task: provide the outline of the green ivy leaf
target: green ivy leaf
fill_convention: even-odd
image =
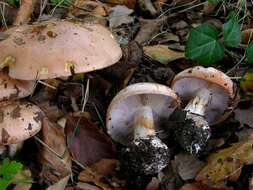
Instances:
[[[21,163],[15,161],[11,161],[7,158],[6,160],[5,158],[0,166],[0,190],[5,190],[12,182],[12,181],[17,173],[22,170],[23,166]]]
[[[222,2],[222,0],[208,0],[209,3],[216,4],[220,2]]]
[[[248,46],[246,50],[247,59],[249,64],[253,64],[253,42],[251,42]]]
[[[224,37],[224,42],[226,46],[230,47],[234,47],[238,46],[241,41],[241,36],[240,25],[236,19],[232,18],[227,22],[224,24],[223,23],[222,29]]]
[[[195,60],[204,65],[210,65],[215,63],[223,59],[224,55],[224,47],[218,40],[218,32],[214,26],[206,23],[203,24],[191,30],[189,37],[186,44],[186,56],[191,59]]]

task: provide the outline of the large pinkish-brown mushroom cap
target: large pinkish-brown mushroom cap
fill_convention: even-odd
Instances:
[[[109,30],[102,26],[97,24],[83,24],[66,21],[60,20],[62,21],[48,21],[31,25],[24,25],[12,28],[7,31],[8,37],[4,40],[0,41],[0,61],[1,65],[9,67],[9,76],[16,79],[26,80],[43,79],[47,79],[72,75],[71,70],[75,73],[83,73],[104,68],[114,64],[122,57],[122,51]]]
[[[29,81],[19,80],[13,79],[9,77],[7,71],[3,70],[1,71],[0,72],[0,101],[5,100],[10,100],[22,98],[28,96],[33,92],[35,84],[35,81]]]
[[[11,144],[16,144],[22,142],[27,139],[33,136],[40,131],[44,114],[43,113],[37,106],[27,102],[22,102],[14,101],[16,102],[11,102],[7,101],[9,102],[1,102],[0,105],[0,144],[6,145]]]

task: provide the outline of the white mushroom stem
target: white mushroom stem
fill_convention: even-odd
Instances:
[[[190,113],[202,116],[206,115],[205,114],[206,109],[212,98],[212,94],[210,90],[206,88],[200,88],[202,89],[198,90],[197,95],[192,99],[190,101],[187,105],[184,110]]]
[[[134,120],[134,139],[138,139],[143,138],[150,136],[155,136],[155,132],[153,114],[152,110],[149,106],[145,106],[141,108],[140,108],[136,114]]]

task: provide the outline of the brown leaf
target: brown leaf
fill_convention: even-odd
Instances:
[[[166,22],[168,17],[166,16],[165,16],[158,19],[140,19],[140,29],[135,38],[135,42],[136,41],[140,44],[142,44],[146,42],[151,39],[153,35],[156,35],[159,31],[161,26]]]
[[[32,181],[32,174],[30,170],[28,169],[23,169],[25,170],[21,170],[19,173],[18,172],[15,176],[13,180],[13,184],[16,184],[14,188],[12,189],[15,190],[29,190],[32,186],[32,182],[22,183],[22,181]]]
[[[47,188],[46,190],[61,190],[65,189],[66,186],[70,177],[70,175],[67,176],[61,179],[56,183]]]
[[[177,6],[187,4],[192,2],[192,0],[172,0],[172,5]]]
[[[189,184],[185,184],[184,186],[179,189],[182,190],[227,190],[229,189],[225,187],[221,188],[213,188],[206,185],[198,182],[196,182]]]
[[[252,135],[247,139],[234,144],[230,147],[219,151],[219,152],[212,154],[209,156],[207,165],[203,168],[201,169],[196,178],[196,180],[201,181],[202,181],[207,184],[216,185],[222,184],[226,179],[235,180],[237,180],[240,174],[241,170],[242,167],[247,164],[252,164],[253,162],[253,153],[252,149],[253,141],[253,135]]]
[[[186,57],[185,56],[183,52],[180,52],[169,49],[167,46],[163,45],[155,45],[153,46],[145,46],[143,47],[144,51],[145,54],[155,60],[163,64],[167,64],[172,61],[182,58]]]
[[[241,32],[242,42],[244,44],[249,44],[247,43],[253,40],[253,28],[248,28],[250,29],[246,29]]]
[[[134,9],[136,5],[137,1],[135,0],[100,0],[105,3],[110,4],[113,6],[118,5],[124,5],[131,9]]]
[[[217,6],[218,4],[208,2],[205,4],[204,5],[202,12],[206,15],[207,15],[213,12]]]
[[[116,168],[118,167],[119,163],[117,160],[111,159],[102,159],[96,163],[89,169],[87,169],[81,172],[78,177],[78,180],[82,182],[91,182],[95,184],[104,190],[111,190],[114,188],[112,187],[117,187],[121,186],[119,179],[113,178],[110,180],[105,180],[103,179],[110,178],[114,173]],[[111,184],[106,183],[106,181],[108,182],[111,181]]]
[[[109,14],[109,26],[111,27],[115,27],[115,28],[123,24],[128,24],[133,23],[134,19],[134,17],[130,16],[133,12],[133,10],[126,7],[127,6],[122,5],[118,5],[110,9]]]
[[[45,143],[42,147],[40,153],[40,160],[42,163],[45,169],[47,169],[47,167],[56,171],[60,174],[59,177],[60,178],[64,177],[70,173],[71,169],[71,158],[66,146],[66,141],[65,136],[62,129],[55,123],[48,120],[48,118],[43,119],[42,136],[41,140]],[[42,170],[42,174],[44,177],[43,172]]]
[[[160,184],[159,180],[155,177],[152,177],[151,181],[149,182],[146,188],[146,190],[159,190],[159,186]]]
[[[77,128],[75,133],[73,136],[73,131],[77,125],[78,118],[74,118],[68,117],[67,123],[66,126],[67,134],[69,141],[69,148],[71,153],[75,160],[79,161],[81,164],[85,165],[89,165],[94,163],[101,159],[106,158],[114,158],[115,154],[115,152],[111,139],[100,130],[99,129],[95,124],[93,124],[86,119],[81,117],[78,128]]]

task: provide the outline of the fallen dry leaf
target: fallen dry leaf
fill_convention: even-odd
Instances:
[[[56,183],[47,188],[46,190],[64,190],[67,184],[70,177],[70,175],[67,176],[61,179]]]
[[[134,17],[133,16],[129,16],[134,12],[133,10],[121,5],[118,5],[110,9],[109,14],[109,26],[112,27],[117,27],[123,24],[129,24],[133,22],[134,21]]]
[[[253,107],[251,107],[247,109],[240,109],[238,108],[234,110],[235,115],[235,119],[239,121],[239,122],[243,124],[247,124],[248,126],[253,128]]]
[[[149,182],[146,188],[146,190],[159,190],[159,186],[160,184],[159,180],[155,177],[152,177],[151,181]]]
[[[139,19],[140,23],[140,29],[135,38],[135,42],[136,41],[140,44],[142,44],[150,40],[155,35],[159,32],[161,26],[166,22],[168,18],[167,16],[164,16],[158,19]]]
[[[218,4],[208,2],[205,4],[204,5],[202,12],[206,15],[207,15],[213,12],[217,6]]]
[[[138,0],[139,6],[141,10],[141,11],[145,12],[149,12],[152,16],[156,15],[157,11],[154,6],[152,1],[150,0]]]
[[[242,167],[247,164],[252,164],[253,162],[253,153],[252,149],[253,141],[253,135],[252,135],[247,139],[234,144],[232,144],[232,146],[214,153],[209,156],[207,165],[203,168],[201,169],[196,178],[197,181],[202,181],[206,184],[214,185],[218,185],[223,183],[228,179],[234,181],[236,181],[240,175]]]
[[[175,162],[174,160],[175,166],[180,177],[184,180],[194,179],[197,173],[201,168],[204,164],[203,162],[199,161],[195,155],[179,154],[175,156]]]
[[[23,169],[25,170],[21,170],[19,173],[18,172],[15,176],[13,180],[13,184],[16,184],[14,188],[11,190],[29,190],[32,186],[32,174],[30,170],[28,169]]]
[[[46,117],[43,121],[42,134],[42,138],[41,138],[44,144],[41,149],[40,154],[40,160],[46,169],[45,165],[52,169],[58,172],[59,174],[59,178],[65,177],[67,175],[71,172],[71,159],[70,155],[66,146],[66,139],[64,134],[61,128],[54,122],[50,122]]]
[[[253,28],[248,28],[250,29],[246,29],[241,32],[242,42],[244,44],[249,44],[247,43],[253,40]]]
[[[85,190],[102,190],[100,188],[94,185],[88,184],[90,183],[78,182],[77,185],[78,189]]]
[[[118,5],[124,5],[131,9],[134,9],[136,7],[137,1],[138,0],[100,0],[105,3],[110,4],[113,6]]]
[[[109,176],[113,176],[112,174],[114,173],[116,168],[119,166],[119,162],[117,160],[111,159],[102,159],[89,168],[81,172],[78,177],[78,180],[82,182],[91,182],[98,186],[99,187],[104,190],[112,190],[114,186],[115,187],[120,187],[122,182],[117,179],[114,177],[110,180],[103,180],[107,178],[112,178]],[[105,182],[110,182],[108,181],[112,182],[109,184]]]
[[[156,45],[152,46],[145,46],[143,47],[144,51],[145,54],[155,60],[163,64],[167,64],[172,61],[182,58],[186,57],[185,56],[183,52],[180,52],[169,49],[166,45]]]
[[[114,158],[115,154],[115,152],[111,139],[100,130],[99,129],[96,125],[91,123],[87,119],[82,117],[80,120],[78,128],[77,127],[74,135],[73,132],[74,130],[77,125],[78,118],[74,118],[68,117],[66,128],[68,139],[69,149],[71,153],[75,160],[79,161],[80,163],[84,165],[88,165],[93,164],[101,159],[106,158]]]
[[[253,70],[251,70],[253,69],[249,70],[245,73],[240,81],[240,87],[246,94],[253,95]]]
[[[175,6],[183,5],[188,4],[194,1],[190,0],[172,0],[172,5]]]
[[[196,182],[189,184],[185,184],[184,186],[179,189],[182,190],[227,190],[229,189],[225,187],[223,188],[213,188],[206,185],[198,182]]]

